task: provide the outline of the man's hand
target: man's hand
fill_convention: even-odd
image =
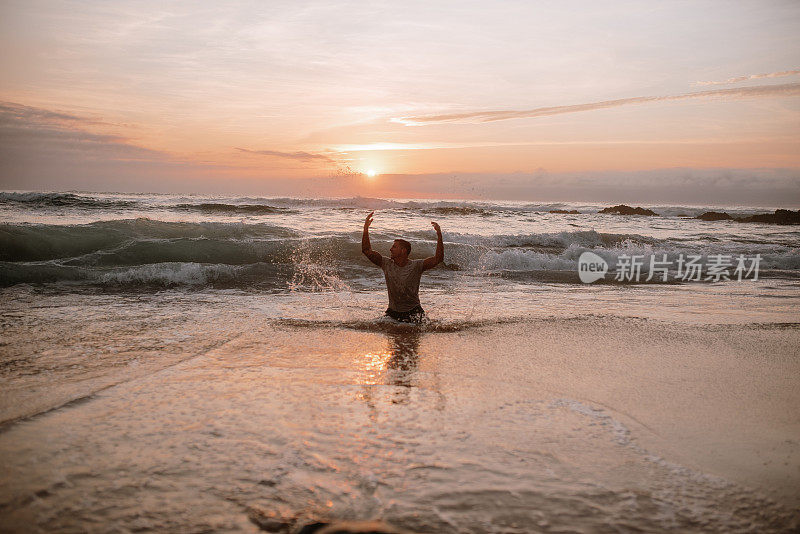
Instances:
[[[437,233],[437,245],[435,255],[424,260],[423,265],[423,270],[431,269],[443,261],[444,257],[443,239],[441,229],[438,223],[432,221],[431,224]]]
[[[368,214],[365,220],[362,237],[362,252],[371,262],[380,267],[382,264],[383,260],[381,255],[371,249],[369,237],[369,227],[372,222],[373,211]]]

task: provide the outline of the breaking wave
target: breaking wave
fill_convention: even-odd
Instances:
[[[548,214],[554,210],[578,211],[566,216],[577,216],[595,214],[610,204],[590,203],[582,204],[557,202],[533,203],[492,201],[394,200],[367,197],[333,198],[243,197],[182,196],[137,194],[54,192],[0,192],[0,205],[23,207],[29,209],[49,209],[54,208],[97,211],[108,210],[114,212],[132,210],[147,212],[168,210],[173,211],[193,212],[210,215],[227,215],[264,216],[297,213],[302,209],[327,208],[341,210],[395,210],[451,217],[491,217],[512,214]],[[648,207],[664,218],[694,218],[706,212],[723,210],[736,217],[741,217],[774,211],[774,207],[761,209],[740,207],[655,205]]]
[[[277,207],[261,204],[237,204],[215,203],[204,203],[194,204],[182,203],[175,206],[175,210],[186,211],[196,211],[204,213],[219,214],[227,215],[228,214],[234,215],[238,214],[247,215],[259,215],[282,214],[297,213],[297,211],[284,207]]]
[[[28,192],[0,192],[0,204],[9,204],[22,205],[30,207],[47,208],[56,207],[60,208],[64,207],[80,209],[110,209],[114,210],[125,209],[134,209],[139,207],[140,203],[134,200],[107,198],[70,193]]]
[[[375,283],[380,283],[380,274],[362,257],[359,231],[310,236],[289,228],[262,223],[255,224],[214,222],[171,222],[140,218],[106,221],[77,225],[0,224],[0,286],[22,283],[80,282],[112,286],[203,286],[279,288],[296,287],[320,288]],[[704,242],[700,245],[633,234],[619,234],[589,231],[486,236],[448,232],[444,267],[439,269],[443,276],[455,272],[473,276],[497,275],[524,281],[577,282],[577,263],[581,253],[590,249],[614,266],[622,255],[658,256],[674,263],[681,254],[700,255],[705,263],[712,254],[761,255],[760,271],[800,271],[800,249],[781,245],[760,243]],[[434,255],[435,244],[428,232],[410,232],[414,258]],[[373,232],[372,247],[385,254],[396,235]]]
[[[264,224],[206,222],[198,223],[158,221],[144,218],[95,222],[83,225],[65,225],[0,224],[0,261],[30,261],[73,258],[89,254],[106,254],[116,251],[125,256],[124,250],[131,250],[137,254],[142,253],[142,247],[158,248],[166,255],[176,254],[170,250],[173,243],[178,248],[189,239],[197,243],[213,241],[222,245],[253,242],[260,239],[277,240],[298,236],[297,232],[290,229]],[[157,256],[144,255],[142,263],[157,261]]]

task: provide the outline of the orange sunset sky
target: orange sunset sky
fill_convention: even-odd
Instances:
[[[800,1],[543,2],[459,2],[95,1],[73,2],[25,0],[1,2],[0,187],[7,190],[69,190],[321,196],[373,196],[547,200],[721,203],[797,206],[800,197]]]

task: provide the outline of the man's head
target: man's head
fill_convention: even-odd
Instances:
[[[411,249],[411,245],[408,241],[401,239],[396,239],[390,249],[390,254],[392,259],[401,259],[406,258],[410,255]]]

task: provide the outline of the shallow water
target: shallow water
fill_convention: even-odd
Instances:
[[[798,363],[785,352],[800,340],[796,327],[684,327],[616,318],[543,319],[520,324],[469,326],[445,332],[396,326],[370,330],[358,327],[292,325],[235,316],[226,330],[213,331],[211,314],[203,314],[172,332],[151,335],[167,344],[201,325],[203,330],[181,342],[188,352],[168,361],[169,350],[153,353],[132,346],[133,367],[158,361],[159,371],[151,369],[93,394],[87,388],[85,401],[6,427],[1,436],[3,485],[0,500],[7,525],[52,531],[142,529],[251,530],[271,517],[288,531],[321,520],[378,518],[418,532],[517,532],[575,530],[783,531],[797,526],[797,509],[771,500],[768,488],[751,487],[662,456],[662,450],[738,438],[739,443],[757,442],[764,427],[789,435],[798,427],[778,425],[782,411],[798,400],[794,385]],[[782,382],[772,384],[771,414],[763,421],[740,407],[764,408],[755,391],[740,400],[726,398],[725,388],[756,368],[751,349],[767,346]],[[710,413],[726,428],[698,432],[699,418]],[[658,365],[662,349],[683,354]],[[789,450],[792,467],[799,465],[797,443]],[[728,366],[738,367],[732,380],[719,375]],[[733,452],[729,462],[741,462],[740,451]],[[710,355],[726,348],[720,362]],[[705,406],[685,407],[704,398]]]

